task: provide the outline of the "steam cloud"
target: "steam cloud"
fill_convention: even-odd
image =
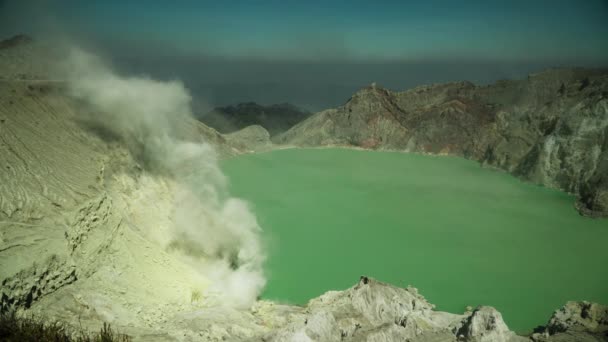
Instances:
[[[211,291],[220,294],[224,303],[239,307],[249,307],[259,294],[265,283],[261,265],[265,259],[260,240],[261,229],[245,202],[228,196],[226,179],[219,168],[216,153],[209,144],[186,141],[180,137],[180,129],[192,116],[190,107],[191,97],[180,81],[160,82],[142,77],[119,77],[98,58],[81,50],[73,49],[65,65],[71,96],[87,104],[98,116],[96,121],[115,134],[126,143],[133,155],[142,160],[146,171],[161,174],[170,178],[176,183],[174,197],[175,202],[170,241],[166,241],[166,248],[185,257],[211,282]]]

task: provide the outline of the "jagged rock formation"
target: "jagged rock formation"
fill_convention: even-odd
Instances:
[[[568,302],[565,306],[555,312],[545,327],[540,327],[536,333],[531,336],[534,341],[589,341],[608,340],[608,307],[588,302]]]
[[[41,299],[50,300],[57,294],[66,303],[77,299],[65,299],[66,293],[88,293],[84,288],[96,289],[100,281],[109,284],[104,290],[118,298],[124,290],[124,282],[142,277],[137,283],[145,287],[155,283],[170,288],[178,285],[178,276],[161,281],[168,273],[187,274],[187,270],[155,245],[151,236],[162,232],[144,232],[141,228],[154,222],[156,227],[162,227],[171,211],[171,179],[159,179],[143,172],[140,161],[115,136],[90,122],[82,120],[77,103],[65,96],[61,82],[27,81],[0,81],[0,275],[1,287],[0,308],[5,309],[10,306],[28,308]],[[217,132],[192,119],[182,123],[182,132],[186,140],[211,142],[224,156],[239,153]],[[156,278],[145,281],[145,276],[134,271],[114,280],[119,274],[133,267],[142,270],[156,269],[157,274],[144,272]],[[136,289],[129,285],[134,292],[142,291],[140,301],[149,303],[144,289]],[[150,260],[135,257],[139,255],[150,255],[150,250],[156,250]],[[78,280],[78,284],[66,291],[65,286]],[[141,241],[134,245],[128,241]],[[189,295],[192,289],[184,289]]]
[[[500,168],[525,179],[573,193],[578,197],[577,207],[581,213],[592,216],[608,216],[608,70],[554,69],[529,76],[526,80],[501,81],[489,86],[477,86],[468,82],[463,82],[423,86],[401,92],[395,92],[373,85],[358,92],[341,107],[317,113],[274,139],[276,143],[303,146],[342,145],[373,149],[386,149],[461,156],[479,161],[486,165]]]
[[[268,131],[271,136],[281,133],[310,116],[312,114],[287,103],[265,106],[252,102],[238,104],[234,106],[220,107],[198,117],[205,124],[216,129],[222,133],[231,133],[249,126],[256,125],[262,126]]]
[[[491,307],[481,306],[476,309],[467,317],[461,321],[461,325],[456,332],[457,337],[461,339],[466,339],[474,341],[494,341],[498,342],[519,341],[524,341],[526,339],[516,335],[511,331],[508,328],[502,318],[502,315],[495,309]]]

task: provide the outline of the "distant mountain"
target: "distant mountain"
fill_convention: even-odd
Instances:
[[[291,127],[309,117],[311,113],[307,111],[300,109],[293,105],[285,103],[265,106],[252,102],[248,102],[238,104],[234,106],[218,107],[208,113],[198,116],[198,119],[207,125],[213,127],[221,133],[231,133],[252,125],[259,125],[263,127],[273,136],[286,131]]]
[[[578,198],[577,206],[581,213],[596,216],[608,216],[608,70],[601,70],[563,68],[532,74],[526,80],[501,81],[485,86],[478,86],[468,82],[462,82],[422,86],[401,92],[394,92],[375,85],[362,89],[340,107],[319,112],[273,139],[275,143],[302,146],[319,146],[336,145],[375,149],[383,149],[463,156],[507,171],[528,180],[575,194]]]

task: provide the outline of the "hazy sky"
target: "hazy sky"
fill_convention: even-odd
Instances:
[[[313,0],[233,1],[227,0],[199,1],[76,1],[54,1],[0,0],[0,34],[6,37],[21,32],[40,37],[50,33],[66,35],[103,53],[126,70],[162,77],[182,78],[193,88],[206,89],[207,100],[215,104],[245,100],[268,102],[289,101],[315,108],[339,103],[354,89],[374,81],[399,89],[422,83],[467,79],[478,82],[488,82],[505,77],[522,77],[528,72],[552,66],[608,66],[608,0],[574,0],[396,1],[327,1]],[[327,90],[305,96],[310,100],[300,99],[296,93],[315,86]],[[329,97],[315,104],[314,96]]]

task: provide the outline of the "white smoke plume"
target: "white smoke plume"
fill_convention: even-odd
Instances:
[[[211,283],[210,291],[221,294],[223,302],[238,307],[246,307],[252,304],[265,284],[262,268],[265,259],[260,240],[261,231],[254,216],[244,201],[227,196],[226,179],[219,168],[216,153],[210,144],[187,141],[180,138],[180,127],[192,117],[190,106],[191,98],[184,86],[179,81],[161,82],[142,77],[120,77],[96,57],[81,50],[73,49],[65,64],[70,93],[75,98],[85,103],[97,116],[96,121],[121,138],[128,146],[132,153],[143,161],[145,171],[171,178],[176,183],[174,210],[170,241],[166,241],[167,248],[186,257]]]

